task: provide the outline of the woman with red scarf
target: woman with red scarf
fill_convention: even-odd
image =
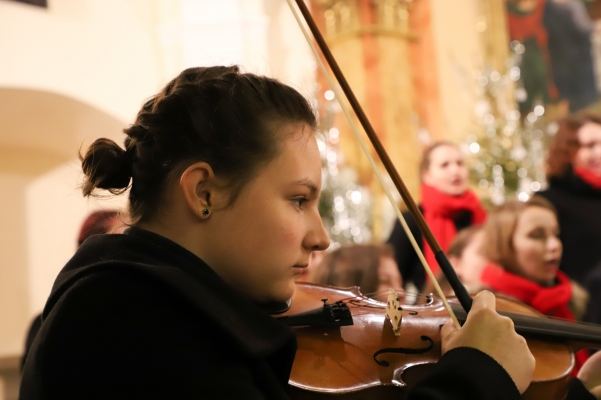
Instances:
[[[460,230],[473,225],[482,224],[486,217],[486,213],[476,195],[468,189],[468,173],[463,157],[458,148],[454,144],[447,142],[438,142],[426,149],[420,165],[421,187],[421,199],[420,208],[426,221],[440,245],[443,251],[447,251],[450,244]],[[397,221],[387,242],[392,245],[395,251],[395,258],[404,282],[413,282],[418,290],[422,289],[426,281],[425,274],[418,257],[399,221]],[[409,213],[405,211],[403,215],[414,236],[424,252],[426,259],[435,273],[440,269],[430,248],[425,242],[416,222]]]
[[[562,243],[559,237],[559,226],[554,208],[546,199],[536,196],[525,203],[515,200],[509,201],[490,213],[484,228],[485,236],[483,251],[490,264],[484,268],[481,278],[483,284],[494,291],[511,296],[525,303],[545,315],[575,321],[575,313],[581,314],[587,297],[580,294],[580,290],[559,267],[562,256]],[[577,371],[587,357],[585,352],[579,352],[577,356]]]
[[[564,246],[564,253],[560,267],[568,276],[583,285],[591,295],[587,311],[584,318],[585,322],[601,323],[601,115],[589,112],[583,112],[560,121],[559,128],[554,141],[550,146],[547,164],[547,175],[549,182],[549,188],[540,194],[551,201],[557,210],[562,241]]]
[[[570,278],[582,284],[586,284],[587,276],[595,266],[601,262],[601,115],[586,112],[565,118],[559,122],[559,127],[554,140],[550,147],[547,162],[547,178],[549,182],[549,188],[540,194],[548,199],[556,208],[564,251],[560,267]]]

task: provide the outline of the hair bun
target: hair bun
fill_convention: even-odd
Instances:
[[[82,168],[86,177],[82,188],[85,196],[90,195],[94,189],[98,188],[108,190],[113,193],[122,193],[128,188],[132,175],[132,158],[130,153],[124,150],[112,140],[104,138],[96,140],[89,148],[84,157],[79,156],[82,160]]]

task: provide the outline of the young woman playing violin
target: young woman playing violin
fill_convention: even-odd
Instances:
[[[98,235],[87,239],[59,274],[43,313],[43,323],[26,360],[21,389],[21,399],[171,398],[284,399],[296,348],[295,333],[264,310],[274,303],[289,300],[295,289],[294,279],[307,264],[312,251],[325,249],[329,242],[317,209],[321,183],[321,162],[314,134],[316,121],[308,102],[295,90],[269,78],[240,73],[237,67],[188,68],[144,104],[133,125],[126,130],[125,150],[106,138],[95,141],[83,158],[85,196],[100,188],[118,194],[130,187],[129,202],[132,225],[123,235]],[[433,374],[415,387],[409,399],[517,399],[530,383],[534,362],[524,339],[515,333],[511,321],[495,313],[495,296],[485,291],[477,296],[465,325],[459,331],[449,322],[441,328],[443,356]]]

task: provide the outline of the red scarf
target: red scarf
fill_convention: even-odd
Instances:
[[[481,278],[482,283],[494,291],[514,297],[530,306],[544,315],[575,321],[575,318],[567,306],[572,296],[572,288],[570,279],[561,271],[557,271],[557,277],[558,283],[551,287],[542,286],[537,283],[509,272],[503,269],[498,264],[490,263],[484,269]],[[576,365],[572,373],[572,377],[576,375],[582,365],[588,357],[586,350],[576,353]]]
[[[575,174],[581,178],[584,182],[597,189],[601,189],[601,175],[596,175],[593,171],[580,167],[574,167],[573,170]]]
[[[457,232],[453,220],[453,216],[460,211],[467,211],[471,212],[473,225],[482,224],[486,218],[486,213],[477,197],[473,192],[469,190],[458,196],[454,196],[446,194],[426,184],[421,184],[421,203],[425,220],[440,245],[442,250],[446,253]],[[435,274],[440,270],[430,246],[424,241],[424,253],[426,260]]]

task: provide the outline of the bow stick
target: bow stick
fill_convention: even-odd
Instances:
[[[313,19],[303,0],[295,0],[322,53],[365,131],[392,180],[431,248],[440,267],[447,278],[457,297],[462,307],[467,313],[471,308],[472,300],[466,289],[460,281],[451,264],[432,233],[403,181],[388,155],[337,63]],[[403,227],[407,234],[423,265],[456,325],[460,326],[458,322],[438,284],[422,253],[391,195],[384,184],[383,180],[370,154],[357,131],[344,104],[340,102],[342,108],[350,122],[352,128],[384,189],[392,203]],[[337,97],[341,99],[334,84],[330,79],[327,72],[290,0],[287,1],[298,23],[314,53],[318,62]]]

